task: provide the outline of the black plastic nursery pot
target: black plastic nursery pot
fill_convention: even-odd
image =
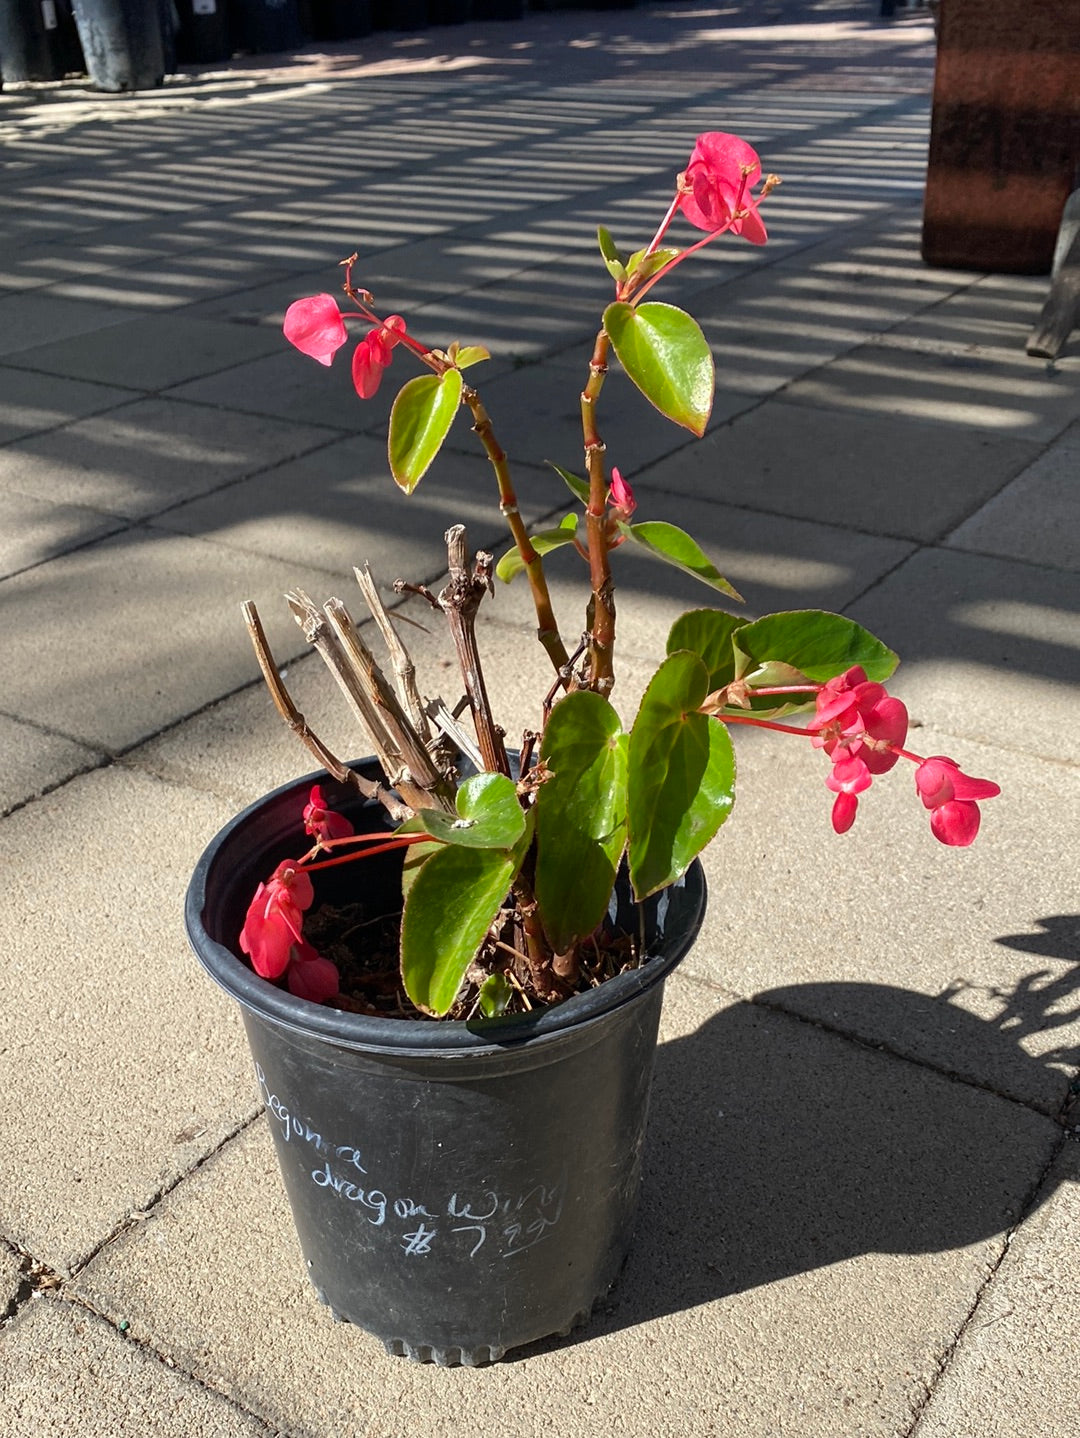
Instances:
[[[643,916],[649,957],[645,963],[563,1003],[516,1018],[465,1022],[373,1017],[311,1004],[260,978],[238,957],[237,938],[255,885],[305,846],[300,816],[313,782],[362,830],[386,827],[384,812],[315,773],[278,789],[240,814],[214,839],[197,865],[187,896],[186,919],[189,941],[209,975],[240,1003],[254,1063],[308,1272],[319,1297],[335,1313],[381,1338],[391,1353],[443,1364],[493,1362],[513,1347],[572,1330],[617,1278],[630,1242],[640,1177],[653,1060],[665,978],[691,947],[703,917],[706,885],[699,865],[638,913],[627,892],[618,897],[623,919],[634,927]],[[400,856],[393,853],[316,873],[316,905],[346,883],[387,914],[400,906]],[[374,778],[378,767],[367,761],[357,767]]]
[[[115,92],[152,88],[162,84],[168,65],[167,51],[171,48],[171,21],[169,36],[165,32],[165,12],[160,0],[74,0],[75,19],[90,80],[100,91]]]

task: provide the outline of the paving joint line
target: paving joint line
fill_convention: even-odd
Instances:
[[[1069,1133],[1063,1129],[1047,1161],[1029,1189],[1017,1219],[1007,1231],[999,1254],[977,1291],[969,1311],[962,1321],[952,1340],[938,1359],[937,1370],[924,1385],[925,1391],[922,1401],[916,1405],[913,1421],[902,1438],[917,1438],[936,1394],[958,1354],[964,1339],[975,1319],[985,1296],[996,1278],[1020,1230],[1037,1207],[1037,1200],[1046,1183],[1053,1168],[1070,1139]],[[1059,1109],[1058,1122],[1062,1120],[1066,1109],[1072,1100],[1071,1094]]]

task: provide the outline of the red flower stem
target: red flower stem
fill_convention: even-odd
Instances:
[[[426,833],[393,836],[384,843],[356,854],[345,854],[321,861],[304,864],[305,871],[310,872],[370,857],[421,842],[440,842]]]
[[[655,284],[685,259],[726,232],[737,216],[733,213],[723,227],[707,234],[704,238],[683,250],[647,280],[635,294],[634,299],[635,306]]]
[[[783,724],[779,722],[756,718],[748,715],[709,715],[726,724],[743,724],[808,738],[815,737],[815,731],[803,727]]]
[[[615,637],[615,615],[614,588],[610,568],[606,516],[608,489],[605,461],[605,445],[596,427],[595,406],[605,380],[610,340],[602,327],[597,334],[590,363],[590,377],[581,395],[582,428],[589,485],[589,498],[586,510],[587,534],[593,614],[588,639],[589,687],[606,697],[614,685],[613,656]]]
[[[676,193],[668,209],[655,234],[644,252],[646,256],[651,255],[659,246],[661,240],[672,222],[681,202],[681,192],[676,188]]]

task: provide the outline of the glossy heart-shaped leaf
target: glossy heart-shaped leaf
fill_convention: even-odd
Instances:
[[[766,665],[783,665],[814,682],[825,682],[854,666],[861,666],[870,680],[881,683],[892,674],[898,663],[898,656],[868,631],[846,617],[825,611],[799,610],[767,615],[739,629],[735,640],[737,677],[759,682],[792,682],[760,677]]]
[[[703,435],[711,410],[714,385],[714,367],[711,352],[699,326],[688,314],[672,306],[651,301],[635,307],[617,300],[606,308],[602,321],[624,370],[649,401],[666,416],[697,435]]]
[[[723,578],[694,540],[684,531],[676,526],[663,521],[646,521],[635,524],[618,522],[619,531],[627,538],[664,561],[677,567],[740,602],[742,597],[727,580]]]
[[[666,652],[671,655],[679,650],[690,650],[702,659],[708,672],[708,693],[731,683],[735,676],[735,656],[732,641],[735,631],[745,626],[747,621],[720,610],[700,609],[686,612],[675,621],[667,638]]]
[[[433,461],[446,438],[460,403],[463,381],[459,370],[449,369],[441,375],[422,375],[406,383],[397,395],[391,411],[388,449],[391,472],[397,484],[410,494]]]
[[[630,736],[628,775],[628,822],[630,877],[638,900],[677,880],[726,819],[734,803],[735,757],[726,727],[696,712],[709,690],[709,673],[702,659],[688,651],[677,651],[663,662],[647,689]]]
[[[495,849],[510,849],[520,840],[525,830],[526,818],[518,800],[514,782],[499,773],[483,772],[469,777],[461,784],[456,797],[457,818],[440,810],[430,809],[421,810],[416,816],[427,832],[444,843],[472,848]]]
[[[541,556],[574,541],[579,517],[575,512],[564,517],[557,528],[540,531],[530,536],[530,540],[536,553]],[[508,583],[526,567],[518,549],[514,547],[507,551],[500,559],[495,569],[496,576],[501,580]]]
[[[590,934],[601,921],[608,905],[625,842],[627,741],[618,715],[606,698],[588,690],[569,694],[551,711],[540,753],[549,776],[539,787],[536,805],[537,860],[535,886],[544,928],[556,953],[566,952],[574,941]]]
[[[441,1017],[451,1008],[468,967],[483,942],[519,868],[521,855],[514,851],[448,845],[424,862],[413,882],[405,902],[401,932],[401,973],[409,999],[424,1011]]]

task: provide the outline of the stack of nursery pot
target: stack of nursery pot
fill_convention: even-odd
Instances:
[[[400,349],[427,371],[403,385],[391,409],[388,456],[393,480],[410,494],[436,459],[462,407],[490,463],[514,546],[500,559],[469,552],[462,525],[446,532],[449,581],[439,593],[399,580],[394,589],[438,610],[452,638],[464,698],[423,698],[411,660],[369,570],[355,572],[386,652],[377,658],[339,598],[319,605],[298,589],[285,599],[366,730],[375,757],[348,765],[332,754],[294,707],[252,603],[243,612],[277,710],[325,769],[275,791],[236,817],[206,849],[189,888],[186,917],[191,944],[211,976],[241,1004],[260,1088],[312,1283],[333,1312],[379,1335],[392,1353],[443,1363],[479,1364],[580,1323],[616,1277],[631,1238],[663,985],[698,933],[706,894],[697,856],[731,813],[736,778],[730,727],[744,723],[811,740],[829,757],[833,829],[845,833],[871,780],[906,759],[938,840],[968,845],[995,784],[963,774],[953,760],[907,751],[907,710],[884,689],[897,655],[850,619],[812,609],[746,619],[723,608],[700,608],[679,617],[629,730],[613,705],[615,626],[613,555],[628,542],[704,582],[713,598],[740,599],[689,534],[664,521],[634,522],[634,490],[607,458],[596,411],[611,357],[660,413],[700,437],[710,415],[715,374],[708,344],[689,314],[644,297],[694,251],[728,232],[760,245],[767,235],[757,206],[775,184],[745,141],[716,131],[700,136],[650,244],[627,256],[601,226],[599,252],[616,289],[595,339],[580,403],[586,476],[556,468],[578,506],[553,528],[529,534],[520,514],[508,456],[470,375],[489,355],[478,345],[426,346],[351,279],[357,255],[344,262],[347,312],[327,293],[294,302],[285,316],[286,339],[325,365],[347,341],[346,317],[367,328],[352,354],[352,382],[361,399],[371,398]],[[508,752],[489,700],[474,626],[480,602],[519,575],[528,583],[551,675],[519,752]],[[588,564],[584,634],[570,653],[555,618],[543,560],[559,548]],[[396,915],[401,968],[385,968],[385,917]],[[681,249],[668,236],[678,218],[705,234]],[[812,715],[805,727],[779,721],[800,709]]]

